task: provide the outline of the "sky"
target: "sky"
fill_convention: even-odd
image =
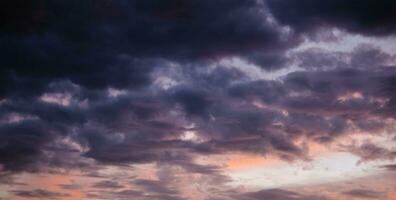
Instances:
[[[396,1],[391,0],[96,0],[2,0],[0,7],[0,200],[48,199],[65,200],[330,200],[396,200]]]

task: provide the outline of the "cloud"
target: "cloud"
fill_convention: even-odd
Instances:
[[[93,187],[97,188],[108,189],[119,189],[124,187],[117,182],[111,181],[101,181],[99,182],[94,184]]]
[[[155,68],[164,65],[163,59],[187,63],[197,59],[214,59],[233,56],[238,56],[257,63],[264,68],[281,68],[280,60],[285,49],[298,43],[294,37],[283,32],[279,26],[270,22],[264,6],[253,0],[243,1],[220,1],[215,4],[210,1],[181,1],[175,0],[142,2],[138,1],[67,1],[69,2],[43,0],[26,6],[22,1],[6,1],[2,3],[2,14],[7,20],[1,27],[0,41],[3,47],[1,52],[2,60],[1,79],[2,87],[0,93],[2,98],[11,95],[34,95],[41,94],[50,82],[61,80],[69,80],[76,84],[92,89],[111,87],[123,89],[143,87],[150,83],[150,72]],[[255,52],[260,52],[255,56],[251,55]],[[274,51],[281,53],[274,55]],[[28,85],[30,90],[25,89]]]
[[[247,200],[272,199],[275,200],[311,200],[320,199],[324,200],[328,198],[321,196],[317,196],[305,195],[290,191],[279,189],[269,189],[267,190],[262,190],[255,192],[251,192],[243,194],[237,197],[240,199]]]
[[[392,77],[395,73],[393,68],[381,67],[373,72],[369,69],[338,68],[325,71],[301,71],[289,73],[279,80],[248,80],[237,82],[218,81],[219,72],[224,74],[224,81],[238,73],[221,66],[216,66],[217,70],[210,70],[203,72],[191,71],[195,78],[189,80],[189,84],[179,84],[166,90],[159,89],[151,90],[129,91],[118,96],[110,96],[107,91],[93,91],[75,87],[70,82],[52,86],[51,92],[68,91],[70,95],[70,104],[64,105],[45,102],[38,98],[2,102],[0,110],[6,119],[12,113],[17,113],[21,116],[35,116],[35,119],[20,117],[18,122],[6,123],[1,125],[3,131],[1,135],[12,146],[2,146],[3,151],[18,153],[10,148],[16,148],[21,141],[11,137],[28,137],[39,136],[34,143],[30,144],[31,139],[24,142],[23,148],[31,148],[28,154],[21,153],[21,158],[13,156],[1,162],[7,170],[27,170],[34,166],[82,167],[90,165],[87,158],[106,164],[135,163],[147,163],[161,161],[168,159],[177,163],[171,155],[179,155],[193,153],[204,155],[240,151],[264,155],[273,154],[287,160],[307,159],[307,149],[293,142],[299,137],[320,138],[336,139],[339,135],[348,134],[349,130],[358,128],[362,131],[382,130],[387,126],[386,121],[380,119],[394,116],[392,112],[394,95]],[[196,140],[192,141],[181,139],[187,130],[195,134]],[[80,157],[78,166],[67,161],[72,157],[75,159]],[[46,151],[55,152],[58,156],[47,157]],[[202,80],[213,80],[212,84],[201,83]],[[28,136],[25,132],[34,132]],[[24,126],[30,126],[28,131]],[[55,146],[62,144],[61,148]]]
[[[396,29],[395,22],[395,16],[393,10],[396,6],[395,2],[391,0],[386,0],[378,2],[374,2],[369,0],[358,1],[354,0],[327,0],[319,2],[314,0],[292,1],[294,0],[268,0],[267,3],[275,18],[282,23],[290,26],[299,32],[308,32],[323,27],[335,27],[340,29],[344,29],[353,33],[362,34],[372,36],[385,36],[394,34]]]
[[[350,196],[358,198],[371,199],[377,199],[386,198],[387,194],[387,193],[375,191],[364,189],[356,189],[354,190],[347,191],[342,193],[345,195]]]
[[[297,63],[299,67],[310,70],[324,70],[344,68],[369,69],[374,69],[383,66],[387,66],[392,65],[395,56],[385,52],[379,47],[368,44],[359,44],[352,50],[347,52],[339,51],[330,51],[325,49],[319,48],[311,48],[303,51],[299,51],[294,54],[292,59]]]
[[[393,161],[396,157],[396,151],[391,149],[385,148],[369,142],[365,142],[359,146],[354,145],[350,145],[342,146],[340,147],[342,148],[349,152],[353,153],[361,158],[358,162],[359,164],[362,163],[371,161],[376,160],[386,160]]]
[[[391,165],[386,165],[380,166],[380,168],[390,171],[396,171],[396,165],[395,165],[389,164]]]
[[[34,163],[39,159],[42,152],[42,146],[47,143],[51,141],[53,136],[45,131],[45,125],[39,122],[30,121],[20,123],[1,126],[0,133],[2,144],[0,150],[3,155],[0,160],[5,170],[11,169],[12,170],[19,170],[17,169],[28,167],[29,164]],[[35,170],[34,168],[30,168],[30,170]]]
[[[69,196],[70,195],[65,193],[53,192],[49,191],[40,189],[35,189],[37,190],[17,190],[12,192],[17,196],[24,198],[33,198],[44,199],[42,198],[49,199],[55,199]]]
[[[89,159],[105,164],[148,163],[167,160],[181,164],[174,155],[207,155],[238,151],[266,155],[275,155],[287,160],[308,159],[308,151],[304,146],[294,143],[299,137],[307,137],[312,139],[323,138],[330,142],[354,129],[368,132],[385,129],[388,125],[384,118],[395,116],[392,112],[394,100],[392,78],[395,73],[394,68],[380,67],[374,71],[369,68],[358,69],[350,68],[338,68],[321,71],[299,71],[290,73],[278,80],[242,80],[247,77],[236,75],[242,73],[219,65],[213,70],[184,71],[182,76],[193,75],[187,84],[181,83],[167,89],[142,89],[136,92],[127,90],[123,95],[111,96],[106,89],[101,91],[84,89],[67,82],[54,84],[50,90],[53,94],[61,91],[70,93],[69,104],[65,105],[42,101],[40,97],[3,102],[0,107],[1,114],[7,119],[17,113],[21,116],[35,116],[31,118],[19,117],[17,122],[1,124],[3,141],[8,141],[7,145],[1,147],[7,155],[19,154],[11,148],[30,148],[29,153],[22,153],[1,161],[6,170],[17,171],[56,166],[62,168],[87,167],[93,163]],[[183,140],[183,135],[188,131],[193,132],[195,140]],[[37,135],[37,141],[29,140],[22,142],[12,137],[33,137]],[[69,162],[70,158],[77,159],[79,164]],[[56,156],[49,156],[46,152],[54,152]],[[234,77],[240,78],[235,82],[230,80]],[[212,81],[209,85],[202,80]],[[220,78],[219,72],[224,75]]]
[[[176,181],[183,178],[165,174],[165,168],[172,168],[166,172],[176,173],[187,179],[201,177],[199,188],[217,198],[225,197],[241,199],[315,199],[326,198],[280,189],[232,193],[225,184],[230,180],[222,166],[205,163],[203,158],[234,154],[250,154],[275,157],[289,162],[311,160],[308,144],[314,142],[324,145],[338,144],[340,139],[356,133],[378,136],[390,135],[396,115],[396,70],[393,66],[395,57],[381,47],[370,44],[359,44],[351,50],[333,51],[315,48],[298,48],[313,40],[310,36],[338,28],[351,34],[369,36],[374,40],[393,35],[395,31],[393,10],[395,3],[388,1],[375,2],[326,0],[319,2],[311,0],[292,1],[220,0],[215,2],[208,0],[90,1],[52,1],[44,0],[26,3],[19,0],[0,2],[0,20],[7,19],[0,26],[0,152],[0,172],[8,177],[0,181],[12,185],[8,175],[19,175],[24,172],[35,173],[47,172],[55,173],[79,170],[93,178],[101,178],[99,182],[92,182],[93,191],[89,191],[87,197],[98,198],[101,194],[123,198],[131,194],[141,199],[182,199],[185,195]],[[127,183],[114,179],[108,179],[98,172],[106,167],[143,165],[154,164],[158,178],[134,177]],[[393,149],[368,141],[364,144],[342,146],[341,150],[360,156],[362,162],[381,160],[394,160],[396,155]],[[57,194],[41,190],[15,190],[17,195],[34,196]],[[80,189],[73,185],[59,184],[60,189]],[[205,187],[206,181],[212,183]]]
[[[78,184],[74,183],[70,183],[72,184],[59,184],[58,187],[62,189],[69,190],[77,190],[82,188],[82,186]]]

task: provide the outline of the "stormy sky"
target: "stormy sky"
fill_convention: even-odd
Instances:
[[[0,4],[0,200],[45,199],[74,200],[78,199],[97,200],[323,200],[396,200],[396,1],[391,0],[78,0],[2,0]]]

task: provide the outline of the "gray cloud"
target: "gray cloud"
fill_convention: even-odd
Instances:
[[[117,182],[113,181],[101,181],[99,182],[94,184],[93,187],[97,188],[108,189],[119,189],[124,187]]]
[[[354,189],[356,190],[352,190],[348,191],[342,193],[345,195],[346,195],[359,198],[370,199],[379,199],[386,198],[387,194],[388,193],[375,191],[364,189]]]
[[[42,198],[49,199],[55,199],[69,196],[68,194],[64,193],[53,192],[41,189],[38,189],[34,190],[30,190],[32,191],[26,190],[19,190],[13,191],[15,195],[25,198],[33,198],[44,199]]]
[[[375,2],[368,0],[361,1],[353,0],[327,0],[319,2],[314,0],[292,1],[294,0],[267,0],[268,5],[275,17],[277,19],[283,24],[289,25],[300,32],[305,32],[314,30],[328,26],[347,30],[354,33],[372,36],[385,36],[394,34],[396,29],[394,21],[395,18],[393,10],[396,6],[395,2],[391,0],[384,0],[379,2]]]
[[[255,192],[246,193],[239,196],[238,195],[238,199],[249,200],[269,199],[278,200],[315,200],[322,199],[320,200],[325,200],[328,198],[321,196],[315,196],[300,194],[295,192],[279,189],[270,189],[266,190],[263,190]]]

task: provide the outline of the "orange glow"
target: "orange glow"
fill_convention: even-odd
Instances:
[[[68,194],[69,196],[62,197],[56,199],[65,200],[70,200],[83,199],[84,196],[82,192],[78,190],[64,190],[59,187],[59,185],[64,184],[69,184],[76,178],[75,176],[67,175],[54,175],[42,174],[38,176],[28,176],[26,182],[28,184],[26,189],[30,190],[33,189],[42,189],[47,190],[52,192],[56,192]],[[25,199],[20,197],[15,197],[16,200],[20,200]]]
[[[229,157],[228,161],[226,163],[226,169],[231,170],[241,170],[248,169],[253,167],[262,166],[272,166],[277,164],[281,164],[284,162],[279,159],[274,157],[263,156],[248,154],[236,154],[238,155],[233,155]],[[309,150],[309,154],[312,156],[322,156],[327,155],[332,153],[329,149],[329,148],[323,145],[313,142],[309,142],[308,145]]]
[[[226,165],[227,165],[227,169],[232,170],[238,170],[245,169],[262,165],[266,165],[266,166],[275,164],[279,162],[279,160],[272,158],[265,157],[254,155],[237,155],[230,158],[230,159]]]
[[[389,195],[389,199],[387,200],[396,200],[396,192],[393,192],[393,193]]]
[[[331,154],[332,152],[325,146],[324,145],[312,142],[308,144],[310,154],[314,156]]]

